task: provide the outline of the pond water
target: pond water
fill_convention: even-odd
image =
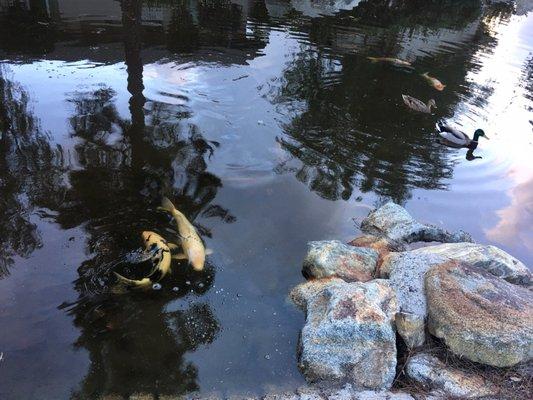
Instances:
[[[325,239],[350,240],[358,234],[358,222],[373,208],[391,199],[402,204],[418,219],[453,230],[468,230],[478,242],[495,244],[532,266],[533,258],[533,16],[526,4],[482,6],[476,1],[420,1],[190,0],[162,1],[0,0],[0,399],[93,399],[102,395],[216,393],[227,396],[242,393],[261,394],[272,388],[295,388],[304,382],[296,366],[296,344],[304,316],[286,300],[289,289],[303,280],[300,271],[307,241]],[[163,194],[169,196],[197,227],[208,248],[214,249],[204,272],[196,273],[178,261],[158,291],[110,295],[110,271],[125,254],[140,247],[142,230],[154,230],[175,241],[172,221],[156,209]],[[471,134],[478,127],[490,136],[474,152],[442,146],[433,131],[440,118]],[[410,112],[401,101],[403,93],[438,104],[433,115]],[[411,62],[411,68],[371,62],[366,57],[393,56]],[[419,76],[426,71],[447,85],[440,93]]]

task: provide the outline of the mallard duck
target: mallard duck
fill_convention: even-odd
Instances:
[[[437,122],[437,131],[441,138],[450,143],[457,146],[464,147],[471,147],[475,145],[477,148],[478,138],[483,137],[489,139],[485,133],[482,129],[477,129],[474,133],[473,140],[467,134],[441,122]]]
[[[402,97],[405,104],[410,108],[415,111],[431,114],[431,107],[437,108],[436,104],[434,99],[431,99],[425,104],[420,100],[411,96],[403,94],[402,93]]]

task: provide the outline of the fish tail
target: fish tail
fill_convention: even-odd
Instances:
[[[427,78],[430,76],[428,74],[430,73],[426,72],[420,75],[423,77]]]
[[[161,204],[161,208],[170,213],[173,213],[176,209],[174,205],[167,197],[163,196]]]
[[[374,63],[378,61],[379,60],[375,57],[367,57],[367,59]]]

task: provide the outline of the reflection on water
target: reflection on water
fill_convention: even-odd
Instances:
[[[531,84],[533,17],[516,17],[511,6],[480,7],[478,1],[438,2],[228,0],[124,1],[102,0],[89,2],[52,0],[25,2],[0,0],[0,187],[0,325],[6,327],[0,339],[4,360],[0,367],[0,398],[62,398],[91,399],[106,394],[128,395],[137,392],[158,394],[262,392],[271,386],[296,387],[303,381],[295,366],[295,346],[302,317],[284,301],[289,288],[300,281],[299,264],[308,239],[347,238],[356,234],[352,219],[365,214],[370,207],[390,198],[407,206],[416,217],[471,231],[477,240],[493,242],[531,264],[531,142],[533,91]],[[175,262],[160,291],[111,295],[112,271],[128,252],[141,247],[140,232],[151,229],[176,242],[174,223],[156,210],[162,195],[168,195],[193,223],[214,252],[204,272],[194,273],[185,263]],[[469,150],[443,147],[433,133],[436,120],[444,118],[468,133],[483,127],[493,139]],[[434,116],[411,113],[403,106],[402,92],[421,99],[435,98],[438,106]],[[371,63],[368,56],[390,56],[410,61],[413,68]],[[447,85],[438,93],[419,76],[428,71]],[[29,384],[20,371],[34,374]]]

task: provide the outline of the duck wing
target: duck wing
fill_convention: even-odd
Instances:
[[[428,108],[426,104],[425,104],[420,100],[408,95],[402,94],[402,97],[405,104],[410,108],[416,111],[424,112],[428,113]]]
[[[453,140],[454,138],[460,141],[470,142],[470,138],[463,132],[444,123],[438,121],[437,125],[437,129],[442,133],[447,133],[446,137]]]

